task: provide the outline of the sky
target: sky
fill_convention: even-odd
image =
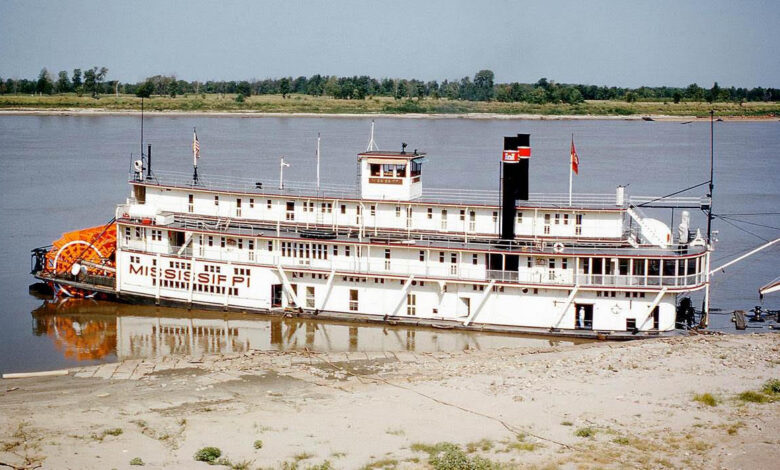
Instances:
[[[486,68],[494,71],[496,81],[533,83],[543,76],[557,82],[630,87],[647,86],[686,86],[694,82],[709,88],[715,80],[722,86],[780,88],[780,56],[777,52],[780,10],[774,2],[754,0],[665,1],[609,1],[551,0],[535,1],[479,0],[463,1],[353,0],[159,1],[0,0],[0,78],[35,78],[44,66],[55,76],[57,71],[103,65],[109,69],[107,79],[133,83],[156,74],[174,75],[183,80],[243,80],[319,74],[344,76],[361,75],[428,80],[459,79]]]

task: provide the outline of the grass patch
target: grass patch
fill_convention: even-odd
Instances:
[[[102,441],[107,436],[118,436],[124,433],[121,428],[111,428],[102,431],[101,433],[95,433],[91,434],[91,438],[98,441]]]
[[[221,450],[216,447],[204,447],[197,451],[194,456],[194,460],[204,462],[211,464],[215,464],[219,458],[222,454]]]
[[[766,394],[771,396],[780,395],[780,379],[773,379],[768,381],[764,384],[762,388],[762,392]]]
[[[693,400],[702,404],[713,407],[717,406],[718,401],[712,394],[708,393],[701,394],[696,394],[693,396]]]
[[[564,426],[573,426],[573,422],[569,421],[562,421],[560,424]]]
[[[612,442],[621,445],[629,445],[631,444],[631,440],[629,438],[625,437],[617,437],[612,440]]]
[[[456,445],[448,442],[441,442],[432,445],[420,443],[413,443],[409,448],[414,452],[423,452],[429,454],[429,456],[432,456],[449,449],[458,447]]]
[[[737,399],[744,402],[757,403],[765,403],[771,400],[768,397],[762,393],[754,391],[746,391],[737,395]]]
[[[385,430],[386,434],[397,436],[402,436],[406,435],[404,430],[399,428],[395,429],[390,428],[390,429]]]
[[[665,104],[661,101],[639,101],[635,102],[590,100],[579,104],[551,103],[539,104],[520,102],[515,103],[494,101],[484,102],[429,98],[396,100],[391,97],[375,96],[365,100],[349,99],[337,99],[327,96],[292,95],[287,100],[278,95],[254,95],[238,99],[238,94],[188,94],[174,98],[166,96],[153,96],[145,100],[145,109],[153,111],[252,112],[279,113],[337,113],[341,114],[374,113],[402,114],[407,113],[438,114],[491,113],[511,115],[524,114],[557,115],[647,115],[656,114],[707,117],[710,109],[715,109],[716,114],[722,116],[767,116],[780,114],[780,104],[773,102],[747,102],[742,104],[730,102],[709,103],[684,101],[677,104]],[[140,99],[131,94],[102,95],[99,99],[69,93],[54,95],[0,95],[0,109],[102,109],[111,111],[140,110]]]
[[[261,440],[255,440],[253,444],[253,447],[256,449],[262,449],[263,445],[263,441]]]
[[[134,466],[144,466],[145,464],[141,458],[140,457],[136,457],[132,459],[131,459],[129,463],[129,465]]]
[[[582,427],[584,428],[580,428],[575,431],[575,436],[583,438],[589,438],[594,436],[597,434],[597,430],[591,427]]]
[[[428,463],[435,470],[488,470],[501,468],[498,464],[484,458],[478,456],[470,457],[457,446],[451,445],[441,452],[431,457]]]
[[[371,462],[361,467],[361,470],[389,469],[397,468],[398,462],[396,459],[385,458],[383,459]]]
[[[313,457],[314,457],[314,455],[304,451],[304,452],[299,453],[294,455],[293,458],[295,462],[300,462],[300,461],[309,459]]]
[[[487,439],[482,439],[479,441],[466,444],[466,453],[473,453],[479,450],[485,452],[491,450],[494,446],[493,442]]]

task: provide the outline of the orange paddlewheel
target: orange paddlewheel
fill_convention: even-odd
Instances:
[[[52,248],[46,255],[45,271],[57,276],[74,276],[93,275],[113,277],[115,264],[114,256],[116,248],[116,225],[112,223],[105,226],[98,226],[64,233],[61,238],[53,242]],[[85,296],[91,293],[72,288],[61,288],[65,294],[75,296]]]

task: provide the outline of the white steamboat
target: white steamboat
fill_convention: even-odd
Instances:
[[[392,323],[581,336],[632,338],[674,331],[680,295],[708,288],[711,244],[689,226],[689,212],[682,210],[680,224],[674,232],[664,222],[644,216],[639,207],[709,209],[709,198],[669,198],[629,197],[620,186],[614,195],[549,196],[529,194],[530,136],[505,137],[502,167],[502,191],[423,190],[424,153],[370,150],[357,155],[360,186],[271,185],[231,178],[201,177],[151,171],[149,160],[140,161],[130,178],[131,196],[116,208],[115,220],[75,241],[66,237],[47,253],[39,252],[35,275],[68,293],[105,293],[126,301]]]

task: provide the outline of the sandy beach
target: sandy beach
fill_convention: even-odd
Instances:
[[[133,459],[149,468],[209,468],[208,464],[194,461],[195,452],[208,445],[221,449],[222,464],[239,468],[431,468],[450,457],[500,468],[772,468],[780,456],[780,403],[768,394],[761,404],[738,398],[740,393],[760,390],[768,380],[780,378],[780,336],[773,334],[674,337],[630,342],[441,353],[324,353],[251,351],[240,355],[139,360],[73,369],[65,376],[4,379],[0,391],[0,462],[13,468],[130,468]]]
[[[699,121],[703,122],[709,121],[709,117],[646,114],[628,115],[558,115],[479,113],[444,114],[412,113],[397,114],[377,113],[293,113],[277,112],[197,111],[146,111],[145,116],[160,116],[183,117],[190,116],[213,117],[252,118],[277,118],[281,117],[362,119],[366,118],[395,119],[463,119],[486,120],[613,120],[641,121],[648,118],[654,121],[679,122]],[[89,116],[141,116],[140,111],[132,110],[114,110],[95,108],[49,109],[16,108],[18,109],[0,109],[0,115]],[[776,116],[718,116],[725,121],[758,122],[779,120]]]

